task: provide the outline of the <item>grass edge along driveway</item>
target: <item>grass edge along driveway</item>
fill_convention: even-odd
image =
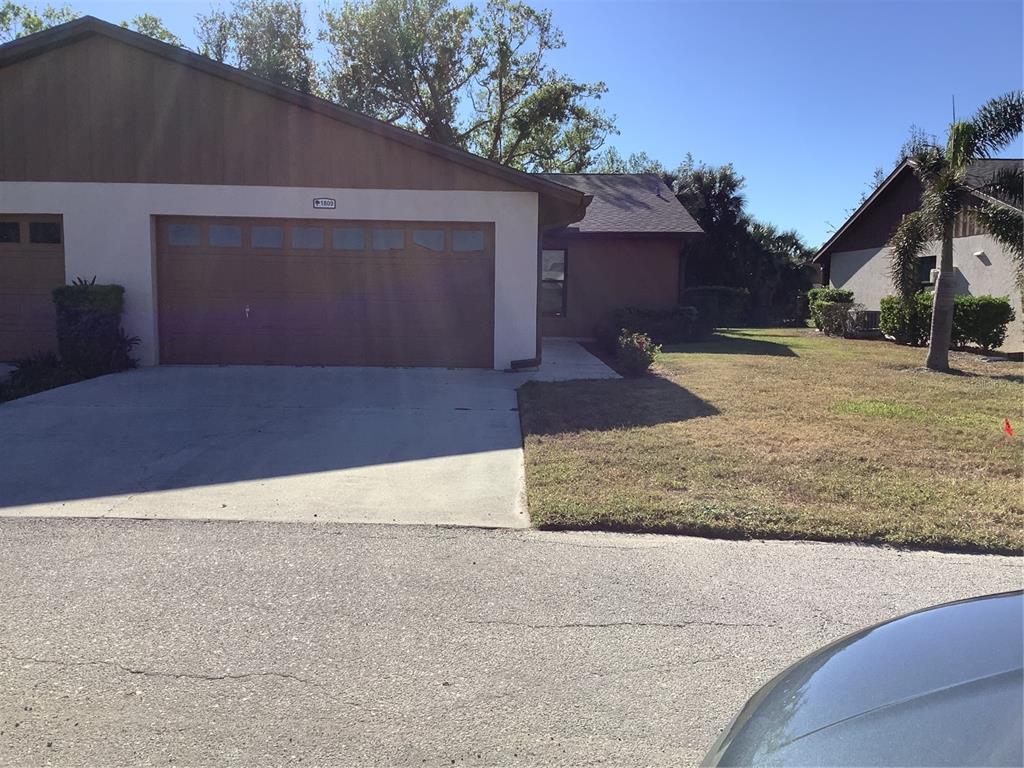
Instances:
[[[953,362],[960,374],[938,374],[921,369],[925,351],[883,342],[828,338],[802,329],[742,329],[720,333],[707,343],[667,347],[651,376],[636,380],[529,382],[519,392],[530,516],[539,528],[623,530],[738,538],[803,539],[873,543],[912,547],[1020,554],[1024,546],[1024,510],[1021,487],[1021,363],[985,362],[976,355],[955,352]],[[1017,427],[1018,437],[1007,436],[1001,428],[1006,417]]]

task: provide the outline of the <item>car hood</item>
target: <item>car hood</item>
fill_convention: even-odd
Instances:
[[[805,657],[764,686],[750,700],[705,759],[705,765],[877,764],[907,764],[1019,764],[1021,760],[1022,693],[1022,657],[1024,653],[1024,597],[1017,591],[938,606],[860,631]]]

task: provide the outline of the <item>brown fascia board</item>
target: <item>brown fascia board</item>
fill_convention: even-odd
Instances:
[[[816,263],[828,256],[832,247],[852,225],[874,202],[883,192],[905,169],[909,168],[908,160],[903,160],[860,206],[818,251],[812,259],[812,263]]]
[[[13,41],[0,46],[0,68],[94,35],[101,35],[209,74],[280,99],[359,128],[495,177],[505,180],[529,190],[577,205],[583,204],[583,194],[571,188],[503,165],[471,153],[435,142],[410,131],[367,116],[325,100],[280,85],[190,51],[90,16],[83,17]]]

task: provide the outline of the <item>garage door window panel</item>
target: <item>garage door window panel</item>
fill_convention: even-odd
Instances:
[[[196,247],[200,245],[200,227],[198,224],[184,223],[171,223],[167,225],[167,239],[168,245],[178,247]]]
[[[334,228],[332,231],[332,246],[334,250],[351,251],[365,251],[365,228]]]
[[[485,250],[486,246],[486,239],[483,230],[455,229],[452,233],[452,250],[456,252],[481,252]]]
[[[284,230],[282,226],[264,225],[254,225],[251,229],[251,243],[254,248],[271,249],[279,249],[283,247],[284,239]]]
[[[35,244],[48,244],[52,245],[61,244],[62,240],[60,223],[47,221],[31,221],[29,224],[29,242]]]
[[[324,232],[322,227],[293,226],[291,230],[291,247],[298,250],[322,250],[324,247]]]
[[[240,247],[242,243],[242,233],[241,226],[237,225],[223,225],[211,224],[208,230],[208,244],[212,247],[227,247],[229,248]]]
[[[20,222],[16,221],[8,221],[0,220],[0,244],[17,244],[21,242],[20,229]]]
[[[397,228],[375,228],[372,232],[372,242],[374,251],[404,250],[405,246],[405,230]]]
[[[445,251],[445,230],[441,229],[413,229],[413,242],[419,249],[423,249],[434,252],[441,252]]]

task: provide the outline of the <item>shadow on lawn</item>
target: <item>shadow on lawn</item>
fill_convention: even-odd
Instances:
[[[523,436],[560,434],[564,433],[645,427],[717,415],[718,409],[669,379],[651,375],[640,379],[586,380],[559,382],[528,382],[519,389],[519,406]]]
[[[735,354],[750,355],[763,355],[787,357],[796,357],[797,355],[789,345],[757,338],[743,331],[732,331],[725,333],[716,333],[707,341],[683,344],[665,345],[663,351],[667,353]]]

